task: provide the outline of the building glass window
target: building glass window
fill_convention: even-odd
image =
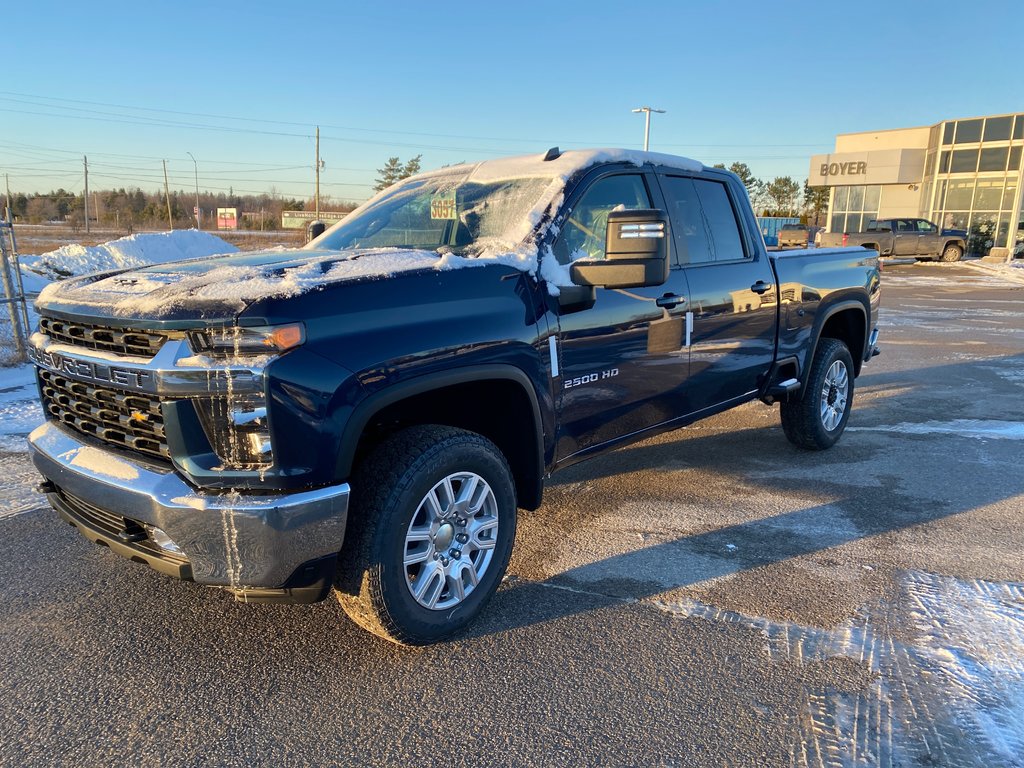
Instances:
[[[996,231],[996,223],[997,213],[974,213],[969,227],[967,248],[969,253],[976,254],[985,254],[993,247]]]
[[[878,214],[881,192],[881,187],[877,185],[861,186],[836,187],[831,210],[830,232],[863,232],[869,220],[877,218]]]
[[[1001,206],[1001,202],[1003,195],[1004,179],[992,180],[981,179],[977,183],[977,188],[972,208],[976,211],[998,211]]]
[[[872,185],[864,188],[864,210],[877,212],[879,208],[881,188],[881,185]]]
[[[978,158],[979,153],[977,149],[971,149],[967,150],[953,150],[949,169],[950,173],[972,173],[977,170]]]
[[[964,120],[958,121],[954,143],[959,144],[980,142],[982,130],[982,119],[975,119],[971,120]]]
[[[975,183],[974,179],[968,180],[950,180],[947,187],[946,196],[944,203],[945,208],[957,210],[971,208],[973,194]]]
[[[984,130],[984,141],[1005,141],[1010,139],[1013,116],[1004,116],[1002,117],[995,117],[986,119]]]
[[[1017,115],[1015,121],[1014,129],[1012,138],[1015,140],[1024,139],[1024,115]]]
[[[842,186],[835,189],[834,203],[833,207],[835,211],[840,211],[845,212],[848,208],[849,187]]]
[[[950,161],[950,157],[951,153],[949,150],[941,152],[940,173],[949,173]]]
[[[943,144],[948,145],[952,144],[953,140],[955,124],[952,120],[944,124],[943,137]]]
[[[1010,147],[1009,154],[1008,170],[1017,170],[1020,168],[1021,150],[1021,146]]]
[[[864,207],[864,187],[860,186],[854,186],[849,188],[848,210],[853,211],[862,211]]]
[[[1005,171],[1009,148],[1007,147],[995,147],[993,148],[983,148],[980,153],[980,159],[978,167],[978,172],[997,171]]]
[[[1015,179],[1009,179],[1003,191],[1003,196],[1001,209],[1005,211],[1009,211],[1012,209],[1014,200],[1016,194],[1017,186]]]

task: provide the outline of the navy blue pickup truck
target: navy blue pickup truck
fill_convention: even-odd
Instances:
[[[550,474],[576,462],[753,400],[779,404],[784,434],[801,449],[825,449],[839,440],[851,412],[855,377],[876,351],[880,277],[877,253],[858,248],[767,254],[742,184],[734,175],[681,157],[620,150],[552,151],[540,155],[445,168],[406,179],[379,194],[303,249],[240,254],[79,277],[49,287],[36,302],[41,321],[31,343],[46,420],[29,438],[44,493],[62,518],[111,551],[175,577],[226,588],[243,601],[313,602],[334,593],[357,624],[396,643],[425,644],[444,639],[477,616],[500,583],[513,546],[518,508],[537,509]]]

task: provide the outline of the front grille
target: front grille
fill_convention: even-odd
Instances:
[[[39,370],[44,409],[50,416],[84,434],[116,446],[164,459],[169,458],[163,418],[158,398],[145,394],[124,392],[115,389],[77,381],[46,370]]]
[[[64,321],[49,317],[41,317],[39,324],[40,332],[47,336],[54,342],[96,350],[149,358],[155,355],[169,335],[165,334],[118,329],[82,323]]]

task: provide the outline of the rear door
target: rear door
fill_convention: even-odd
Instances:
[[[677,258],[683,266],[690,295],[687,339],[689,346],[690,371],[686,387],[686,413],[693,413],[753,394],[759,388],[759,377],[768,371],[774,359],[778,299],[774,275],[766,252],[753,238],[740,213],[745,202],[737,198],[725,179],[712,176],[692,176],[665,172],[659,175],[670,215]]]
[[[667,421],[684,413],[682,395],[690,361],[683,343],[687,305],[686,277],[678,263],[671,263],[668,281],[660,286],[620,289],[595,288],[595,303],[590,308],[559,310],[559,352],[560,378],[556,380],[559,416],[556,460],[561,461],[573,455]],[[566,265],[579,258],[604,259],[608,212],[621,206],[628,209],[665,207],[654,174],[634,169],[592,174],[567,201],[570,211],[551,249],[559,264]]]

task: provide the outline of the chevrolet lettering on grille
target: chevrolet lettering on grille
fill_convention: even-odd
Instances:
[[[31,356],[36,363],[52,371],[91,381],[107,383],[128,388],[143,389],[153,376],[150,372],[127,369],[76,359],[54,352],[32,350]]]

